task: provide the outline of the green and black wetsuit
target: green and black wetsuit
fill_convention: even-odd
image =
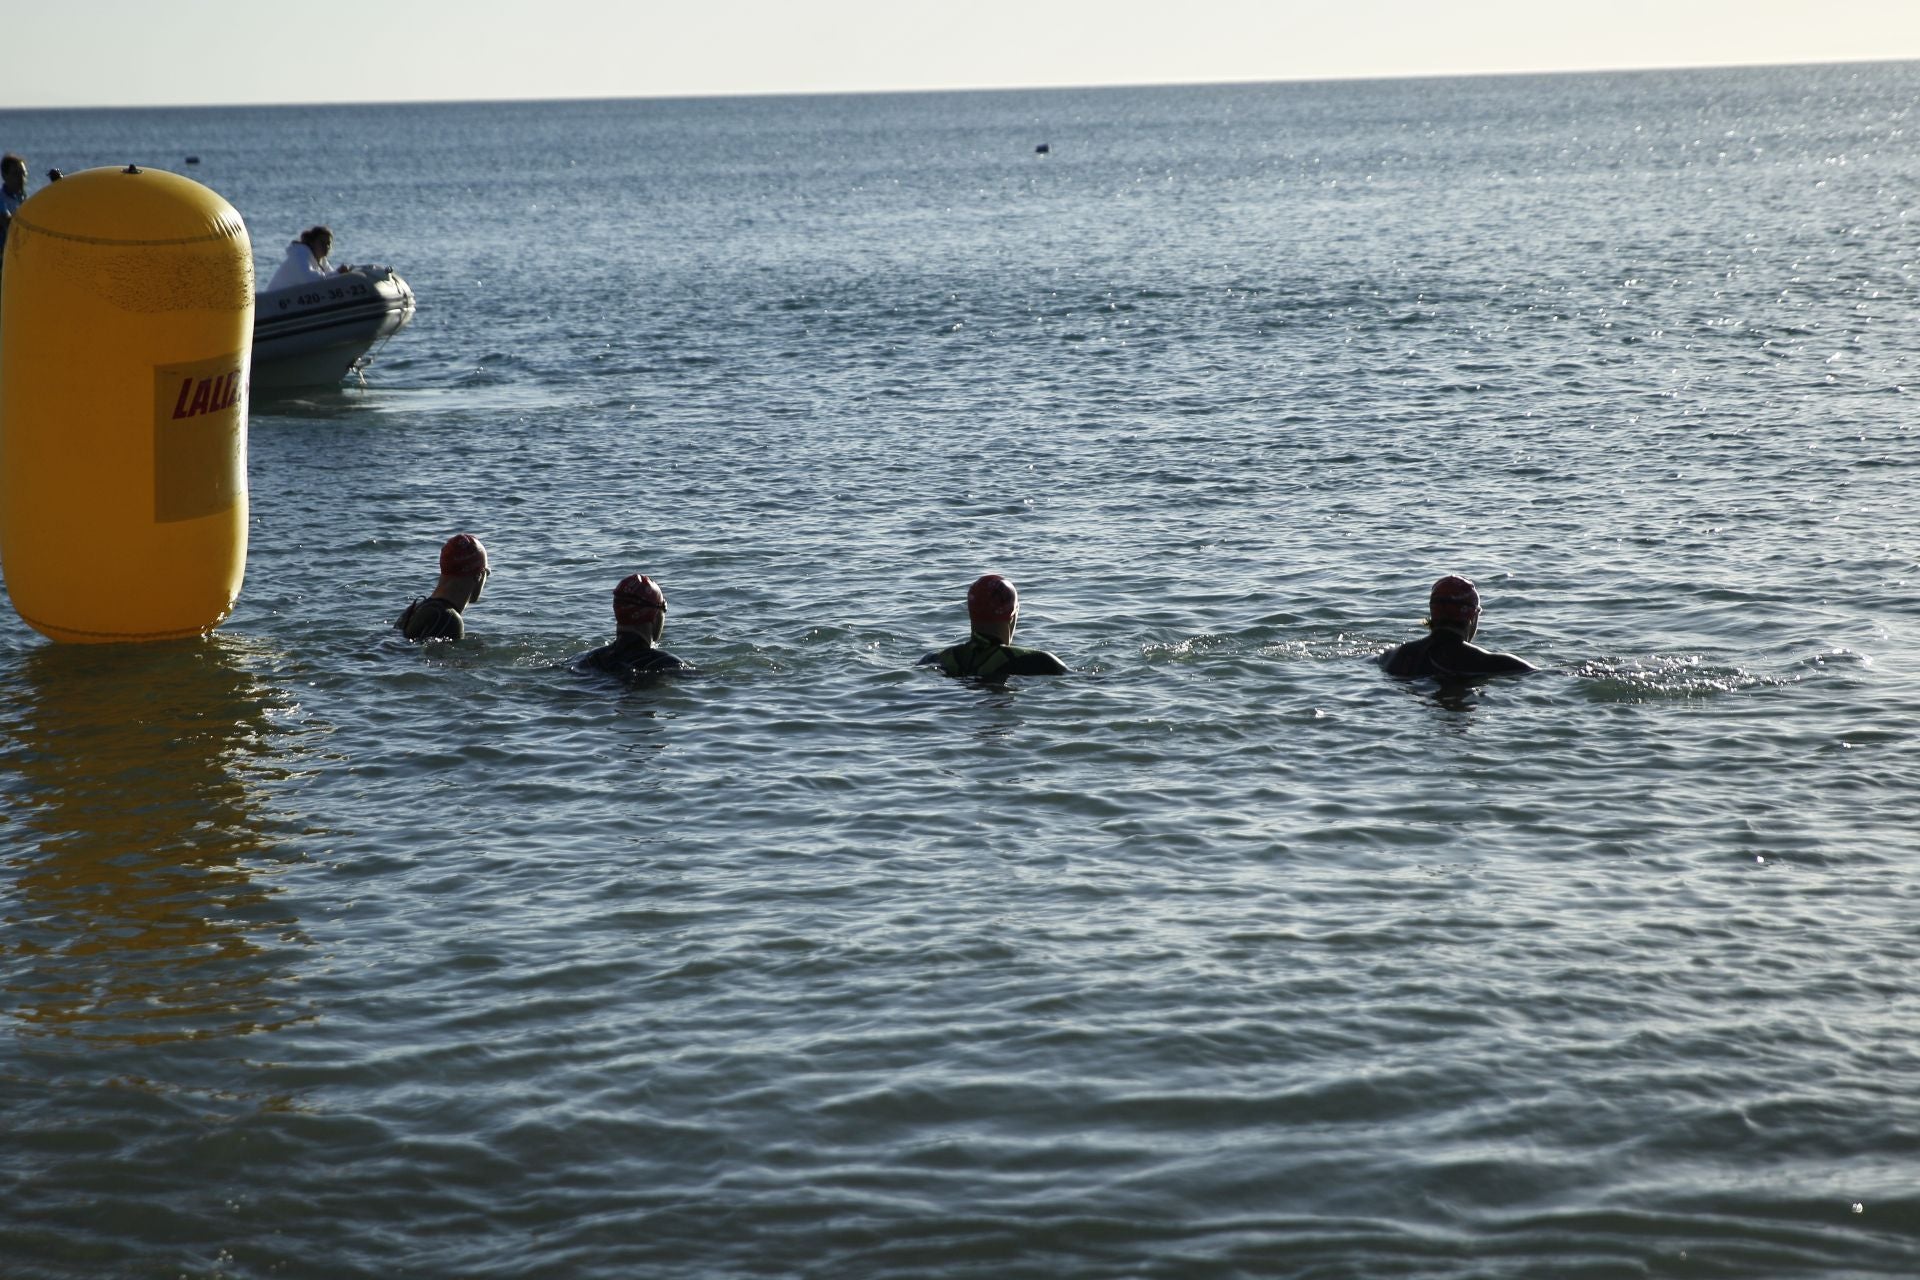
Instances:
[[[396,625],[410,641],[440,638],[459,639],[464,637],[464,623],[461,610],[438,596],[423,598],[411,602],[396,621]]]
[[[621,635],[612,643],[577,657],[571,664],[576,670],[604,672],[628,679],[687,668],[687,664],[670,653],[655,647],[648,641],[637,636]]]
[[[997,680],[1016,675],[1049,675],[1066,673],[1068,669],[1056,656],[1047,651],[1010,646],[976,632],[967,641],[924,656],[917,665],[936,665],[947,675]]]
[[[1525,673],[1537,670],[1533,665],[1513,655],[1481,649],[1450,629],[1436,627],[1430,635],[1401,645],[1380,655],[1379,664],[1390,675],[1405,678],[1433,677],[1456,678]]]

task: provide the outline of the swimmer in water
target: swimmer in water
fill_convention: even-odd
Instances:
[[[395,623],[407,640],[459,639],[465,636],[463,610],[468,604],[479,599],[490,572],[486,549],[474,535],[462,533],[447,539],[440,552],[440,577],[429,598],[412,600]]]
[[[924,656],[916,666],[938,666],[945,674],[997,681],[1013,675],[1047,675],[1067,673],[1068,668],[1051,652],[1014,647],[1010,643],[1018,618],[1018,596],[1012,584],[999,574],[987,574],[973,583],[966,596],[972,636],[964,642]]]
[[[1471,643],[1480,617],[1480,600],[1473,582],[1450,574],[1436,581],[1430,595],[1428,636],[1401,645],[1380,655],[1379,664],[1388,674],[1399,677],[1471,677],[1532,672],[1539,669],[1515,655],[1485,650]]]
[[[633,574],[622,580],[613,591],[613,607],[616,623],[616,638],[612,643],[580,656],[571,663],[575,670],[604,672],[627,679],[669,671],[687,669],[688,664],[658,647],[663,632],[667,606],[663,590],[647,576]]]

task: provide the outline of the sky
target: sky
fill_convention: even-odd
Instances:
[[[1290,80],[1907,59],[1920,58],[1920,0],[944,0],[338,0],[298,5],[276,0],[21,0],[6,14],[7,74],[0,78],[0,108],[717,95]]]

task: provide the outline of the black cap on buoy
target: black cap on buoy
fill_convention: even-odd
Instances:
[[[122,172],[126,174],[138,174],[142,172],[137,165],[129,164]]]
[[[1043,143],[1036,146],[1035,151],[1036,154],[1050,154],[1050,144]]]

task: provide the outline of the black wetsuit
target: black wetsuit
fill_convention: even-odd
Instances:
[[[459,639],[464,637],[464,623],[461,610],[440,597],[433,596],[423,599],[417,599],[410,603],[396,621],[397,628],[411,641],[440,638]]]
[[[1450,629],[1440,628],[1425,637],[1408,642],[1382,654],[1378,664],[1390,675],[1407,678],[1431,677],[1454,678],[1531,672],[1538,669],[1514,655],[1481,649]]]
[[[627,679],[688,668],[687,664],[670,653],[655,647],[645,638],[621,634],[610,644],[579,656],[571,664],[576,670],[604,672]]]
[[[934,665],[950,676],[964,676],[990,680],[999,680],[1016,675],[1050,675],[1067,673],[1068,669],[1055,655],[1046,651],[1010,646],[976,632],[967,641],[924,656],[916,665]]]

